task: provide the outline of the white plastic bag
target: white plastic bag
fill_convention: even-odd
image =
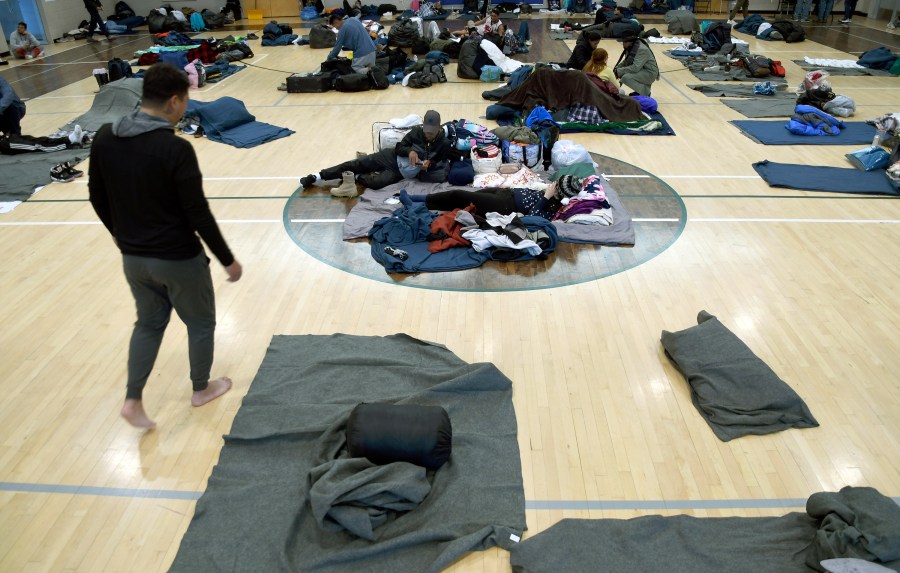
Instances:
[[[577,144],[570,140],[558,140],[554,145],[552,149],[551,160],[553,167],[557,170],[567,166],[579,163],[593,163],[589,153],[583,145]]]
[[[473,148],[470,153],[474,171],[476,174],[487,173],[497,173],[502,163],[502,157],[499,149],[495,146],[487,146],[482,148],[477,148],[482,150],[489,149],[491,155],[487,157],[482,157],[476,153],[476,148]]]

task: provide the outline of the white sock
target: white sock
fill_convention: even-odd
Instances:
[[[320,173],[316,173],[315,176],[315,183],[321,183],[323,180]]]
[[[83,137],[83,133],[82,129],[80,125],[75,125],[75,126],[72,132],[69,136],[69,139],[72,144],[81,144]]]

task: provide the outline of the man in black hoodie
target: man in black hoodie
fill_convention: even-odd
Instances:
[[[204,195],[197,157],[190,142],[175,135],[173,126],[184,114],[187,105],[189,82],[185,73],[170,64],[155,64],[144,75],[141,109],[100,128],[92,144],[89,173],[89,196],[91,204],[123,255],[124,273],[136,302],[137,316],[129,346],[127,392],[121,415],[134,426],[147,429],[156,427],[142,406],[142,392],[153,366],[173,307],[187,327],[189,343],[190,376],[193,386],[192,405],[201,406],[227,392],[233,383],[228,377],[209,380],[213,356],[216,319],[215,298],[208,259],[200,242],[201,238],[224,267],[230,282],[239,280],[243,271],[222,236]]]
[[[98,28],[100,32],[105,35],[108,41],[112,40],[105,23],[98,11],[103,8],[100,0],[83,0],[85,8],[88,10],[89,16],[88,32],[87,41],[93,41],[94,28]]]

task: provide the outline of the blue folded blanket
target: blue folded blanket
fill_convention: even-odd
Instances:
[[[240,148],[249,148],[293,134],[293,130],[256,121],[256,117],[248,112],[243,102],[228,96],[209,102],[200,102],[190,99],[186,110],[195,112],[200,116],[201,124],[207,137],[212,140],[228,144]]]

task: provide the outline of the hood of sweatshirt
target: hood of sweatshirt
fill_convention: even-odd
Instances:
[[[174,130],[174,126],[169,121],[164,118],[152,115],[139,110],[136,110],[130,114],[122,117],[113,122],[112,128],[113,134],[119,137],[134,137],[152,131],[160,129],[165,129]]]

